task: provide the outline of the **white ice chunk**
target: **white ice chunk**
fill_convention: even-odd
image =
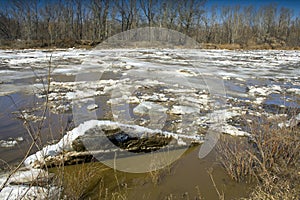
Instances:
[[[182,115],[186,114],[197,113],[199,112],[199,109],[194,107],[186,106],[178,106],[174,105],[170,111],[170,114]]]
[[[225,122],[225,121],[234,117],[242,115],[236,110],[215,110],[211,113],[207,114],[206,118],[208,118],[211,122],[216,123]]]
[[[177,143],[177,144],[182,146],[187,145],[186,142],[185,142],[180,138],[178,138]]]
[[[43,149],[28,157],[26,159],[24,162],[25,166],[30,167],[34,167],[36,161],[43,163],[45,158],[49,156],[56,156],[62,152],[71,151],[73,150],[72,145],[73,141],[80,136],[85,135],[86,131],[96,126],[121,126],[126,127],[131,129],[132,134],[144,134],[142,133],[157,134],[157,133],[167,136],[165,137],[182,138],[198,141],[196,142],[203,142],[202,137],[197,135],[187,135],[177,134],[170,132],[162,131],[158,129],[151,129],[136,125],[121,124],[121,123],[103,120],[91,120],[85,122],[81,124],[77,127],[67,133],[58,143],[44,147]]]
[[[255,95],[263,96],[267,96],[268,94],[268,88],[262,87],[264,88],[253,87],[255,86],[249,86],[249,94],[252,96],[257,96]]]
[[[30,185],[30,183],[35,182],[35,181],[44,179],[47,180],[48,178],[48,174],[45,170],[39,169],[35,169],[29,168],[31,169],[21,169],[19,170],[10,177],[6,183],[5,187],[1,190],[0,195],[0,199],[20,199],[20,197],[24,197],[21,199],[41,199],[56,198],[58,193],[58,188],[49,186],[50,187],[44,188],[46,187],[36,186]],[[8,176],[7,174],[3,174],[0,178],[0,186],[2,186],[5,182],[7,180]]]
[[[287,89],[287,92],[297,94],[295,95],[300,95],[300,89],[298,88],[291,88]]]
[[[15,146],[16,144],[17,146],[17,141],[14,140],[10,141],[0,140],[0,147],[5,148],[10,148]]]
[[[96,104],[90,104],[92,105],[88,105],[87,108],[87,109],[91,111],[92,110],[94,110],[98,108],[98,105]]]
[[[227,124],[226,124],[222,126],[222,132],[226,134],[228,134],[234,136],[250,136],[250,134],[246,132],[242,131],[235,127],[231,125]]]
[[[282,89],[279,85],[271,85],[267,87],[250,86],[248,86],[249,91],[248,92],[250,96],[265,96],[263,97],[270,95],[272,93],[279,93],[283,90]]]
[[[261,104],[265,101],[265,97],[260,97],[256,98],[257,99],[253,102],[256,104]]]
[[[148,102],[146,101],[141,103],[133,109],[133,111],[135,114],[139,114],[143,115],[149,113],[150,111],[153,112],[160,112],[165,113],[167,110],[167,108],[166,108],[161,105],[151,102]]]

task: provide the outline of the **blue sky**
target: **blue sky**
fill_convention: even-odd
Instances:
[[[207,8],[209,8],[213,5],[223,6],[224,5],[231,6],[238,5],[242,6],[253,5],[257,7],[259,7],[273,3],[275,3],[280,9],[280,7],[284,7],[289,8],[294,10],[294,15],[300,15],[300,0],[207,0],[206,5]],[[0,7],[2,3],[2,6],[11,2],[11,0],[0,0]],[[41,0],[42,3],[45,0]],[[25,0],[24,0],[25,2],[27,1]]]
[[[274,3],[279,7],[284,7],[289,8],[294,10],[294,14],[299,16],[300,12],[300,0],[207,0],[206,6],[209,7],[210,7],[213,5],[223,6],[224,5],[232,6],[237,5],[243,6],[252,5],[258,7],[265,6],[263,5],[268,5]]]

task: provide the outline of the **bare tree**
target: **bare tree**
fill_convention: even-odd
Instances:
[[[215,6],[205,9],[205,0],[188,0],[184,1],[174,0],[112,0],[87,0],[83,1],[77,0],[72,0],[68,1],[62,0],[12,0],[0,6],[0,39],[5,40],[11,40],[18,39],[27,40],[31,45],[35,41],[40,44],[59,45],[64,47],[74,45],[75,41],[79,42],[83,40],[91,40],[95,43],[102,41],[112,34],[144,26],[158,26],[180,31],[200,42],[220,44],[240,44],[243,46],[247,46],[251,44],[267,44],[271,45],[276,43],[293,47],[299,44],[299,16],[293,14],[293,10],[284,7],[279,10],[275,4],[270,4],[259,8],[252,6],[225,6],[221,7]]]
[[[300,19],[299,17],[295,17],[297,18],[291,22],[290,33],[289,37],[287,39],[288,45],[294,47],[299,47],[300,45]]]
[[[155,13],[157,13],[158,0],[140,0],[140,6],[143,13],[146,18],[148,26],[150,27],[154,25],[154,21]]]
[[[179,30],[183,31],[183,32],[188,34],[190,30],[197,20],[197,18],[201,18],[201,16],[204,12],[204,10],[202,10],[202,7],[205,3],[205,1],[187,0],[182,3],[181,6],[178,6],[179,24],[180,28]]]
[[[4,11],[0,11],[0,38],[3,39],[9,40],[12,39],[12,34],[10,29],[10,25],[11,21],[10,20],[5,13],[2,12]]]
[[[90,9],[92,10],[93,32],[92,38],[94,39],[92,40],[100,40],[100,41],[104,39],[108,36],[108,24],[109,4],[109,0],[92,0]]]
[[[138,24],[138,14],[137,1],[135,0],[121,0],[119,1],[115,1],[115,4],[118,10],[118,12],[121,18],[121,25],[122,29],[120,30],[124,31],[129,30],[133,28],[136,28]]]
[[[275,29],[276,13],[277,9],[276,5],[272,4],[270,4],[270,5],[262,7],[263,17],[263,27],[265,27],[266,33],[266,34],[271,36],[275,36]]]
[[[282,7],[280,10],[280,14],[279,18],[277,34],[282,40],[286,41],[290,34],[290,30],[289,30],[291,23],[292,11],[289,9]]]

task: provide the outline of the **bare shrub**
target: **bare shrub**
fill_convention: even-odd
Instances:
[[[219,155],[220,160],[223,166],[231,178],[239,182],[242,181],[256,182],[257,186],[250,196],[253,199],[292,199],[299,191],[300,180],[299,179],[299,164],[300,156],[299,152],[300,148],[300,130],[299,126],[291,127],[286,127],[280,128],[278,119],[264,118],[258,118],[256,119],[252,119],[248,126],[252,136],[248,140],[244,138],[240,139],[227,138],[223,137],[218,145]]]
[[[299,189],[299,181],[297,186],[296,187],[293,183],[292,185],[290,180],[285,180],[279,179],[281,180],[277,180],[274,182],[266,184],[260,184],[256,186],[250,194],[250,196],[246,199],[249,200],[279,200],[277,199],[286,200],[294,200],[298,199]]]
[[[254,174],[252,174],[255,169],[255,162],[250,155],[251,154],[245,153],[245,150],[249,149],[249,147],[246,140],[234,140],[231,138],[222,137],[220,142],[217,147],[219,152],[219,157],[221,161],[221,162],[229,176],[234,180],[238,182],[244,181],[251,182],[252,179]]]

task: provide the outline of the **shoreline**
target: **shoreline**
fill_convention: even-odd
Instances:
[[[1,45],[1,42],[0,45],[0,50],[24,50],[28,49],[43,50],[58,50],[63,49],[61,50],[73,48],[74,49],[86,49],[88,50],[93,49],[98,46],[103,42],[83,41],[75,41],[75,43],[73,44],[64,43],[60,43],[57,45],[46,45],[24,44],[16,44],[19,42],[14,42],[9,45]],[[199,49],[210,50],[236,50],[240,51],[255,50],[291,50],[298,51],[300,50],[300,46],[295,47],[283,46],[275,44],[267,44],[269,43],[259,44],[243,45],[235,43],[231,44],[225,44],[227,43],[222,44],[208,43],[199,43]],[[143,46],[139,47],[131,46],[127,45],[126,48],[131,49],[141,48],[145,48]],[[170,48],[169,46],[165,47],[161,46],[163,47],[152,45],[154,46],[150,48]],[[125,47],[117,47],[123,49],[125,49]],[[192,50],[195,47],[191,47]]]

